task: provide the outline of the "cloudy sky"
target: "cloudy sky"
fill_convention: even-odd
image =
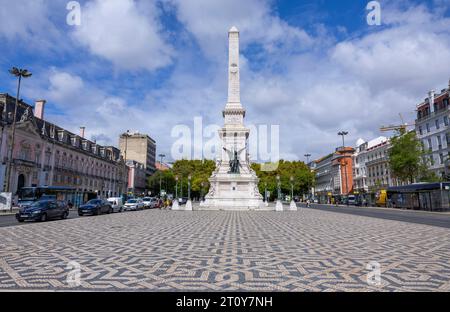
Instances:
[[[81,26],[67,25],[67,0],[0,0],[0,38],[2,45],[0,56],[0,92],[15,94],[15,81],[6,71],[13,66],[28,68],[34,75],[23,83],[22,97],[31,104],[37,99],[47,99],[46,118],[76,133],[80,125],[87,126],[87,136],[103,144],[117,145],[118,135],[128,129],[148,133],[157,141],[159,151],[168,155],[176,138],[170,137],[173,127],[182,123],[193,128],[194,117],[202,116],[204,125],[223,123],[221,112],[226,102],[227,90],[227,31],[233,24],[241,30],[241,102],[247,110],[246,124],[279,125],[281,158],[303,160],[306,152],[317,158],[332,151],[341,142],[336,132],[346,129],[349,133],[347,140],[352,146],[360,136],[367,140],[380,135],[379,126],[400,123],[400,112],[408,122],[413,122],[415,105],[424,99],[429,89],[441,90],[447,86],[450,76],[450,2],[446,0],[415,0],[381,1],[381,26],[368,26],[366,0],[306,0],[302,1],[224,0],[97,0],[81,1]]]

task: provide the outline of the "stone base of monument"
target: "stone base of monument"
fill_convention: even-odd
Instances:
[[[277,200],[275,208],[276,211],[283,211],[283,205],[281,201],[279,200]]]
[[[188,200],[185,206],[185,211],[192,211],[193,209],[192,201],[190,200]]]
[[[178,199],[175,199],[172,204],[172,210],[180,210],[179,205]]]
[[[290,211],[297,211],[298,209],[297,210],[297,206],[295,202],[296,201],[291,201],[290,204]]]

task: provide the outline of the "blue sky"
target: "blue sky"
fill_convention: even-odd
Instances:
[[[340,142],[337,132],[342,129],[348,130],[351,144],[361,137],[368,140],[380,135],[378,128],[382,125],[400,122],[398,113],[402,113],[407,121],[413,121],[415,105],[421,101],[430,89],[440,90],[448,85],[450,74],[450,15],[448,0],[420,1],[381,1],[382,26],[369,26],[366,22],[368,1],[358,0],[271,1],[255,0],[240,1],[182,0],[97,0],[81,1],[81,26],[69,26],[66,22],[66,1],[26,0],[11,1],[0,0],[0,37],[3,46],[0,56],[0,91],[15,94],[15,82],[7,71],[11,66],[24,67],[33,72],[33,77],[24,82],[21,96],[30,103],[42,98],[47,100],[46,118],[74,132],[82,125],[87,127],[87,135],[103,144],[117,145],[118,134],[128,129],[148,133],[158,141],[158,151],[168,155],[176,138],[170,137],[173,127],[180,124],[192,126],[194,117],[202,116],[205,124],[222,124],[221,111],[226,103],[227,87],[227,31],[234,24],[241,30],[241,75],[242,103],[247,110],[246,124],[280,125],[280,143],[281,157],[289,159],[303,159],[306,152],[317,158],[332,151]]]

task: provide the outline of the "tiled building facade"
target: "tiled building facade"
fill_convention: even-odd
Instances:
[[[20,100],[17,110],[15,139],[13,150],[10,179],[10,190],[14,195],[20,187],[35,186],[66,186],[75,188],[81,192],[88,192],[96,194],[101,197],[118,196],[126,193],[128,169],[120,155],[119,149],[111,146],[102,146],[86,139],[81,135],[75,134],[45,120],[44,115],[45,101],[37,101],[34,108]],[[8,159],[12,135],[12,123],[14,114],[15,98],[6,94],[0,94],[1,130],[0,155],[1,154],[0,187],[5,188],[6,169],[9,164]]]

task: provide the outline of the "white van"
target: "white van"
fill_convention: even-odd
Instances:
[[[122,212],[123,210],[123,202],[121,197],[111,197],[113,198],[108,198],[107,200],[111,205],[113,212]]]

